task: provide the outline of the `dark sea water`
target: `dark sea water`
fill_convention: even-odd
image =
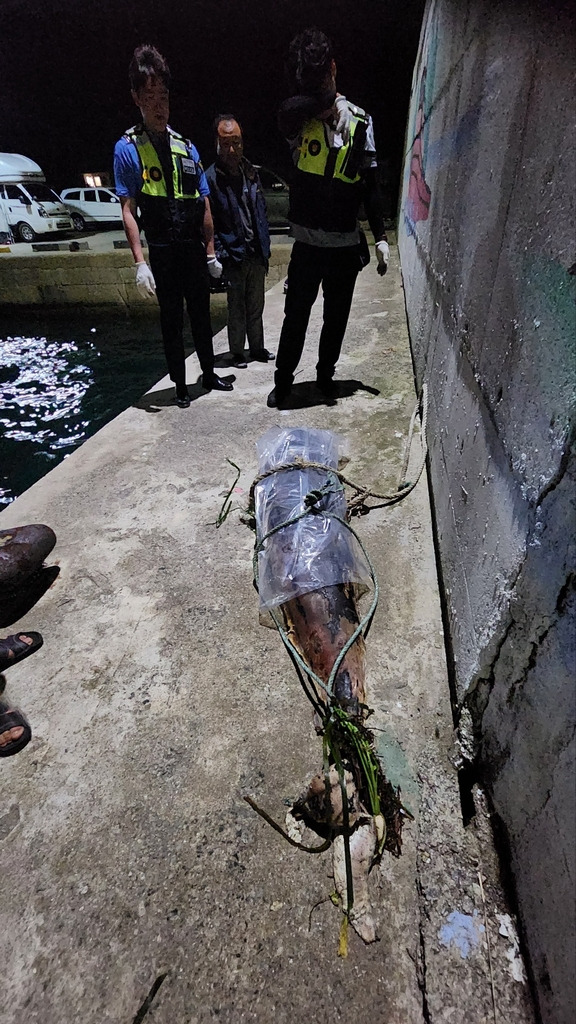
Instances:
[[[0,509],[42,477],[109,421],[135,402],[166,373],[159,326],[154,317],[131,319],[113,314],[87,313],[75,309],[68,312],[26,311],[21,314],[0,315]],[[187,352],[192,351],[191,337],[185,333]],[[224,325],[212,320],[215,334]]]

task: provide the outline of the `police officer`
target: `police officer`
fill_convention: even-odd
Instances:
[[[357,275],[370,256],[363,249],[358,224],[358,212],[362,200],[375,240],[378,273],[384,274],[388,268],[389,250],[384,229],[383,206],[376,178],[376,157],[371,117],[348,101],[336,90],[336,67],[329,39],[317,29],[307,29],[291,42],[287,66],[297,94],[284,102],[279,110],[278,123],[291,148],[295,170],[290,188],[290,219],[295,240],[288,269],[285,313],[276,360],[275,387],[268,397],[267,406],[275,408],[287,400],[302,353],[311,309],[322,283],[324,303],[316,373],[317,386],[326,397],[332,398],[337,392],[333,379],[347,324]]]
[[[192,143],[168,127],[170,74],[166,61],[154,47],[145,45],[135,50],[129,69],[132,97],[142,114],[142,122],[127,131],[116,145],[114,155],[116,189],[121,201],[124,228],[136,264],[136,284],[141,294],[158,298],[163,341],[169,374],[175,385],[177,405],[184,408],[190,405],[190,396],[187,389],[183,337],[183,302],[187,307],[195,346],[202,371],[202,385],[207,390],[232,391],[233,384],[215,375],[210,309],[209,276],[220,277],[222,268],[214,253],[213,225],[208,196],[209,190],[198,152]],[[139,207],[149,249],[150,268],[144,259],[136,215]]]

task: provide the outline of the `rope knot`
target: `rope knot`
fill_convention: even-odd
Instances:
[[[256,520],[255,513],[248,509],[243,512],[240,516],[240,522],[254,532],[256,532]]]
[[[316,489],[309,492],[304,498],[304,505],[309,508],[313,508],[313,506],[317,504],[321,501],[324,496],[324,491],[320,489]]]

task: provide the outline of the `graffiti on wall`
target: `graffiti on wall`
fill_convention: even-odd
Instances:
[[[409,167],[409,177],[405,210],[407,215],[413,223],[428,219],[431,197],[431,191],[425,176],[425,154],[423,130],[425,123],[425,112],[424,108],[426,92],[426,77],[427,69],[423,68],[420,84],[420,95],[416,118],[416,134],[411,147]]]
[[[440,25],[438,7],[434,0],[430,0],[425,20],[425,25],[414,75],[411,108],[409,118],[407,138],[412,141],[405,158],[402,212],[408,233],[416,234],[416,225],[429,219],[434,187],[439,167],[450,161],[457,167],[466,156],[474,151],[481,117],[487,101],[481,92],[456,120],[449,119],[443,132],[442,98],[438,91],[439,67],[442,59],[439,55],[444,37],[444,52],[446,48],[446,28]]]
[[[410,115],[408,129],[408,139],[412,140],[410,149],[406,156],[403,211],[408,225],[413,231],[416,223],[426,221],[429,215],[432,193],[426,177],[426,171],[429,127],[428,122],[430,111],[436,59],[437,37],[436,13],[432,2],[425,16],[425,27],[414,77],[413,97],[418,97],[418,104],[413,103]]]

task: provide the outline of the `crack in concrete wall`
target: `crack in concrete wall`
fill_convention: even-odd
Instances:
[[[416,966],[416,974],[418,987],[422,996],[422,1019],[425,1024],[430,1024],[430,1015],[428,1006],[426,982],[427,970],[426,951],[426,947],[423,923],[423,917],[424,913],[423,904],[423,896],[419,873],[416,878],[419,903],[419,941],[418,960]]]

